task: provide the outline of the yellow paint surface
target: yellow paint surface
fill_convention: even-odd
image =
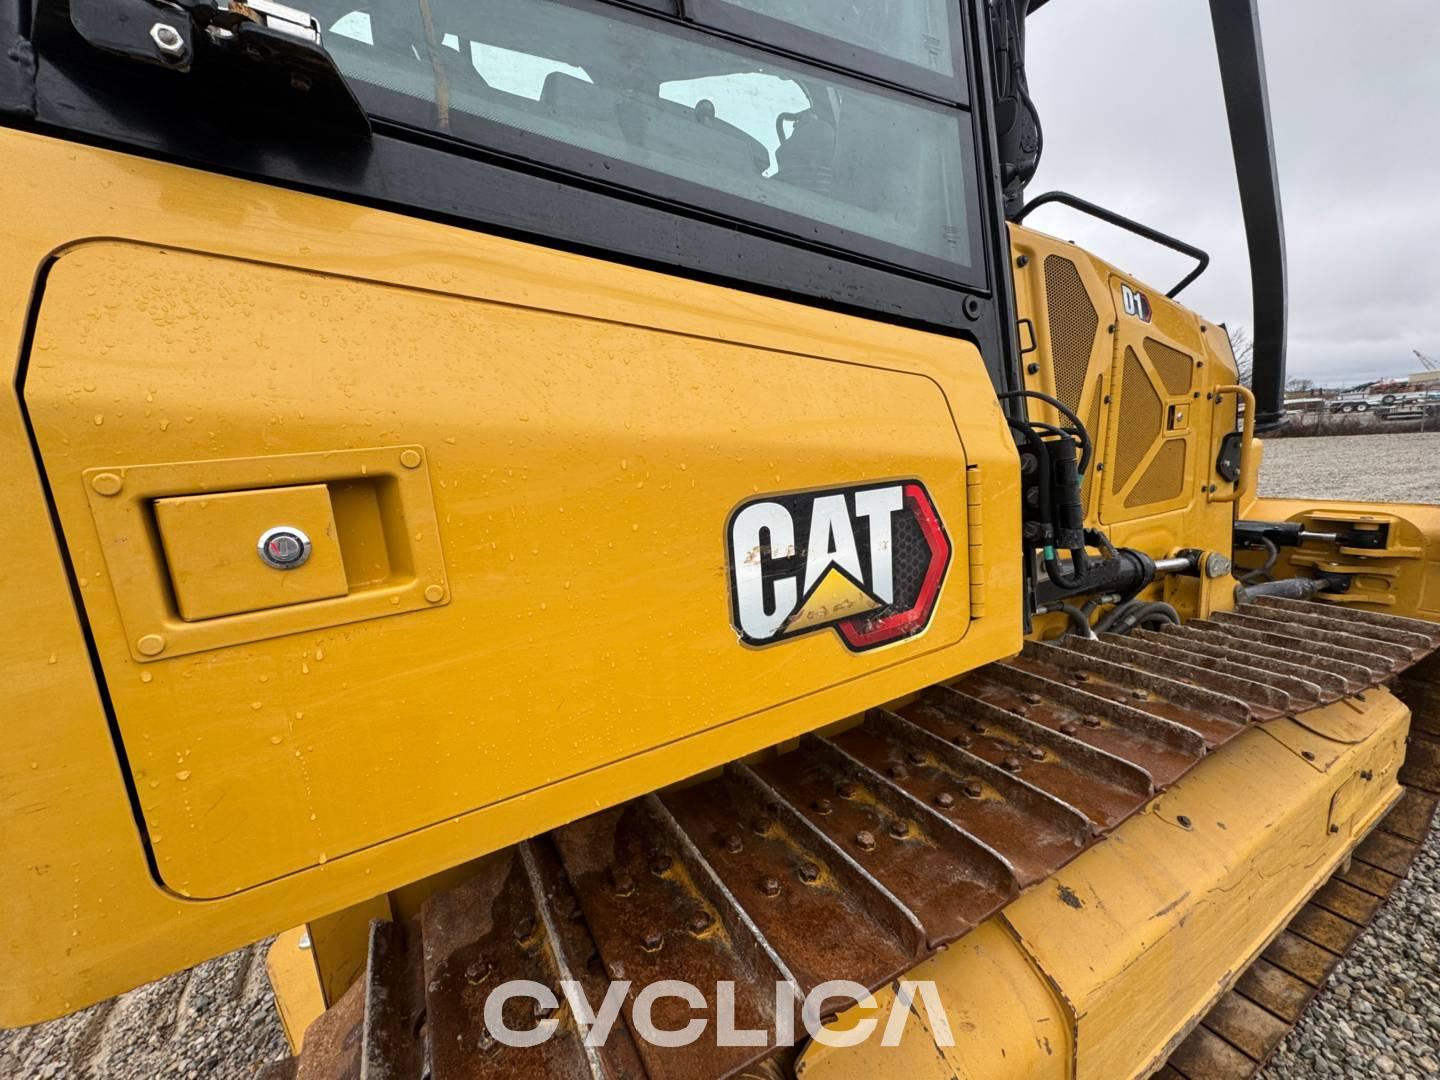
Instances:
[[[966,466],[983,467],[983,540],[996,553],[1018,546],[1019,471],[981,357],[956,340],[17,132],[2,132],[7,258],[0,264],[0,322],[20,358],[27,322],[37,312],[24,392],[101,671],[93,667],[17,398],[0,405],[0,541],[12,567],[1,626],[0,868],[9,908],[0,931],[0,1024],[20,1025],[74,1009],[161,974],[381,894],[557,824],[836,720],[1013,651],[1019,647],[1019,569],[988,568],[987,615],[971,621],[967,562],[954,559],[931,627],[917,638],[861,655],[850,653],[833,633],[747,650],[729,625],[724,542],[725,515],[738,503],[764,492],[922,476],[953,538],[968,536]],[[95,471],[125,474],[199,463],[202,486],[156,492],[158,498],[332,478],[282,474],[234,485],[225,464],[414,446],[423,453],[442,554],[444,603],[383,616],[338,608],[352,601],[359,580],[389,608],[400,538],[388,535],[353,492],[333,500],[342,536],[348,521],[371,521],[346,569],[351,596],[183,624],[195,628],[314,610],[320,622],[301,631],[287,621],[147,654],[129,634],[111,532],[97,529]],[[126,789],[127,767],[141,808],[138,822]]]

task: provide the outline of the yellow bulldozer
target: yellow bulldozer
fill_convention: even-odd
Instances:
[[[1042,147],[1024,68],[1025,20],[1046,16],[1033,0],[299,0],[0,0],[0,324],[13,364],[0,420],[7,628],[0,636],[1,1025],[40,1023],[273,934],[268,967],[294,1054],[271,1077],[1079,1078],[1248,1076],[1263,1062],[1410,865],[1440,792],[1440,507],[1259,499],[1260,433],[1282,422],[1286,307],[1284,241],[1255,0],[1209,3],[1254,281],[1254,386],[1241,385],[1225,330],[1175,301],[1208,261],[1202,250],[1067,192],[1025,195]],[[1022,223],[1034,207],[1056,201],[1196,258],[1195,270],[1168,292]]]

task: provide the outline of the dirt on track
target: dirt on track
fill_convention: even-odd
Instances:
[[[288,1053],[264,969],[264,942],[149,985],[57,1021],[18,1031],[0,1031],[0,1078],[104,1078],[108,1080],[146,1080],[163,1077],[247,1080],[263,1065]],[[1437,986],[1436,957],[1440,950],[1440,832],[1435,832],[1411,875],[1382,915],[1339,968],[1306,1017],[1284,1043],[1265,1075],[1270,1080],[1303,1076],[1433,1075],[1440,1057],[1440,1009],[1428,995]],[[1267,442],[1260,486],[1262,496],[1440,503],[1440,433],[1300,438]],[[1417,923],[1430,929],[1417,934]]]

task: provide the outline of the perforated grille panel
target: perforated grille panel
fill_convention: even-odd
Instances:
[[[1190,392],[1194,370],[1194,361],[1189,355],[1148,337],[1144,343],[1144,348],[1151,363],[1164,382],[1168,394],[1174,396]]]
[[[1119,492],[1130,479],[1152,445],[1160,437],[1163,418],[1162,402],[1133,348],[1127,347],[1122,377],[1120,410],[1115,419],[1118,425],[1115,467],[1113,473],[1112,490]]]
[[[1096,379],[1088,415],[1085,419],[1087,431],[1091,437],[1098,454],[1102,445],[1100,433],[1101,411],[1103,393],[1104,375]],[[1088,519],[1092,504],[1092,490],[1098,499],[1098,481],[1094,480],[1095,473],[1093,464],[1082,490],[1082,512]]]
[[[1044,261],[1045,287],[1055,385],[1058,398],[1072,408],[1078,408],[1088,373],[1095,336],[1099,322],[1098,314],[1085,287],[1075,264],[1062,256],[1050,255]]]
[[[1180,495],[1184,487],[1186,456],[1186,444],[1179,440],[1172,440],[1165,443],[1125,501],[1126,508],[1170,501]]]

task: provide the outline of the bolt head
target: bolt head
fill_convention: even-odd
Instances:
[[[898,839],[906,837],[910,830],[907,821],[897,819],[891,823],[888,830],[891,836]]]
[[[166,644],[164,638],[157,634],[150,634],[141,637],[136,644],[137,651],[145,656],[156,656],[164,650]]]
[[[400,463],[406,468],[411,469],[418,468],[422,459],[420,454],[417,450],[411,449],[406,449],[400,453]]]
[[[1021,761],[1017,756],[1011,755],[1005,758],[1002,763],[1002,767],[1009,771],[1018,772],[1021,767]]]
[[[918,750],[911,750],[907,756],[907,759],[911,765],[918,766],[923,765],[926,759],[924,753]]]
[[[517,941],[523,941],[529,938],[536,930],[536,922],[534,918],[530,916],[524,916],[516,924],[514,928],[514,935]]]
[[[151,26],[149,35],[156,48],[165,56],[171,58],[178,58],[184,55],[186,48],[184,37],[176,27],[164,22],[157,22]]]
[[[1095,715],[1088,715],[1082,718],[1082,722],[1088,727],[1092,728],[1096,728],[1100,727],[1102,722],[1100,717]]]
[[[656,952],[662,947],[664,938],[662,932],[654,928],[646,928],[640,935],[639,941],[642,948],[648,952]]]
[[[813,808],[820,816],[828,816],[833,811],[833,805],[830,799],[826,798],[822,798],[814,801]]]
[[[804,862],[798,868],[797,872],[800,880],[806,883],[813,883],[818,879],[820,872],[819,867],[815,864],[811,862]]]
[[[1059,728],[1060,733],[1068,736],[1076,734],[1078,730],[1078,725],[1073,722],[1068,721],[1061,724]]]
[[[843,781],[837,785],[836,791],[842,799],[853,799],[857,793],[856,785],[847,781]]]
[[[91,480],[92,488],[99,494],[105,496],[113,496],[119,493],[123,486],[123,480],[121,476],[114,473],[106,472],[95,475]]]
[[[867,830],[862,830],[856,834],[855,840],[858,847],[864,851],[873,851],[876,846],[876,840],[873,834]]]
[[[1041,748],[1037,746],[1027,748],[1027,756],[1031,759],[1037,761],[1045,760],[1045,751]]]
[[[617,871],[612,874],[612,882],[615,895],[621,897],[631,896],[635,891],[635,881],[631,875],[622,871]]]
[[[889,772],[890,777],[896,780],[905,780],[908,776],[908,772],[903,765],[895,764],[890,767]]]
[[[693,913],[689,921],[689,927],[692,933],[697,934],[702,934],[713,925],[713,918],[708,912],[703,910]]]
[[[963,793],[969,798],[975,799],[981,797],[983,793],[983,785],[977,780],[972,779],[966,781],[962,786]]]
[[[673,860],[667,855],[661,855],[654,858],[650,864],[650,871],[656,876],[662,876],[670,870],[673,864]]]
[[[937,805],[944,809],[949,809],[955,804],[955,796],[949,792],[941,792],[934,798]]]
[[[1043,698],[1039,693],[1033,692],[1028,692],[1023,695],[1023,700],[1030,705],[1038,705],[1043,702]]]
[[[764,816],[756,818],[752,826],[753,832],[757,835],[764,836],[770,832],[774,824],[773,820]]]
[[[765,877],[760,884],[760,891],[767,897],[773,897],[778,896],[781,890],[781,885],[778,879],[774,877]]]
[[[732,833],[726,836],[724,842],[726,850],[733,854],[740,853],[743,849],[743,841],[740,835]]]

